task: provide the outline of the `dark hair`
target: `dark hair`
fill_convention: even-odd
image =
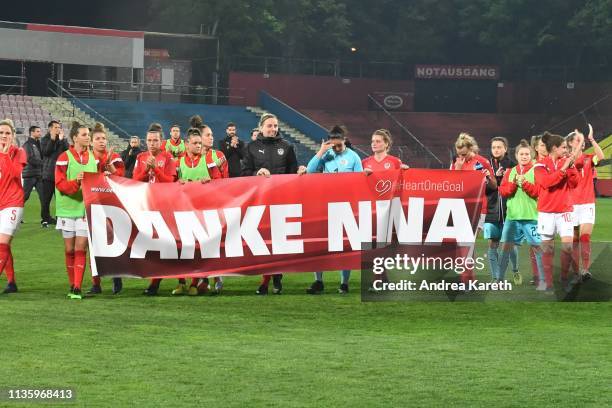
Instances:
[[[496,141],[502,142],[507,151],[508,149],[508,142],[507,138],[500,136],[496,136],[498,137],[493,137],[491,140],[491,144]]]
[[[203,118],[199,115],[195,115],[191,117],[189,121],[191,127],[201,129],[203,125]]]
[[[201,137],[201,133],[200,129],[196,128],[189,128],[187,131],[187,138],[189,139],[193,136],[197,136]]]
[[[157,123],[151,123],[148,128],[147,133],[158,133],[160,137],[160,139],[163,139],[163,130],[161,124]]]
[[[35,126],[30,126],[28,131],[30,134],[36,130],[37,129],[41,129],[39,128],[41,127],[37,126],[33,125]]]
[[[330,129],[328,137],[330,139],[345,139],[346,137],[347,131],[346,127],[338,125],[335,125]]]
[[[77,121],[73,121],[71,125],[71,128],[69,134],[70,138],[74,141],[75,136],[78,134],[79,129],[83,129],[84,128],[89,130],[89,128],[85,125]]]
[[[562,136],[555,134],[549,133],[547,130],[542,136],[541,140],[546,146],[548,152],[551,153],[553,149],[553,147],[558,147],[562,145],[565,140]]]
[[[521,140],[517,146],[515,148],[515,156],[517,156],[520,149],[527,148],[530,150],[530,154],[533,159],[534,155],[534,150],[528,141],[524,139],[521,139]]]
[[[170,128],[170,129],[174,128],[178,128],[180,131],[180,126],[177,124],[173,124]]]
[[[55,124],[61,125],[61,123],[60,122],[56,120],[53,120],[48,123],[48,128],[50,128]]]
[[[232,122],[229,122],[226,126],[226,128],[232,127],[236,127],[236,124]]]

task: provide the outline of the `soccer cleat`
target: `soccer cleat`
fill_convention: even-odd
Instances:
[[[48,224],[49,226],[48,222],[44,221],[41,222],[41,227],[44,228],[48,228]]]
[[[113,278],[112,281],[113,282],[112,289],[112,293],[114,294],[118,294],[121,292],[122,288],[122,279],[120,278]]]
[[[585,271],[581,274],[581,279],[583,282],[590,281],[588,280],[592,279],[592,275],[589,270]]]
[[[195,296],[199,295],[199,292],[197,286],[190,286],[187,293],[190,296]]]
[[[349,290],[348,284],[342,283],[344,284],[341,284],[338,290],[338,293],[341,294],[346,294],[350,291]]]
[[[282,275],[274,275],[272,276],[273,284],[273,293],[279,295],[282,293]]]
[[[81,290],[82,289],[76,288],[69,294],[69,298],[72,299],[80,300],[84,298],[83,297]]]
[[[3,293],[7,294],[10,293],[14,293],[18,291],[18,290],[17,286],[15,282],[9,282],[3,292]]]
[[[546,289],[546,283],[544,281],[540,281],[536,288],[536,291],[545,291]]]
[[[523,279],[521,273],[518,271],[517,271],[513,273],[513,280],[514,284],[518,286],[522,285],[523,281]]]
[[[535,279],[531,279],[529,282],[530,285],[534,286],[538,286],[539,284]]]
[[[56,225],[57,223],[57,219],[53,218],[48,218],[50,219],[46,220],[48,224],[52,225]]]
[[[268,286],[266,285],[260,285],[256,292],[257,295],[267,295],[268,293]]]
[[[316,294],[322,294],[324,290],[324,285],[322,281],[316,280],[314,281],[310,287],[311,288],[306,289],[306,293],[309,294],[315,295]]]
[[[158,293],[158,287],[153,286],[151,285],[146,289],[144,290],[143,295],[150,296],[156,296]]]
[[[102,293],[101,286],[99,285],[93,285],[87,292],[87,294],[100,294]]]
[[[176,295],[175,296],[179,295],[183,295],[187,293],[188,291],[186,287],[186,285],[181,283],[182,284],[178,284],[176,288],[172,291],[172,295]]]

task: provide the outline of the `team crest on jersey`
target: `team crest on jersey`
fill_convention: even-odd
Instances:
[[[279,148],[277,151],[278,155],[282,155],[284,154],[284,150],[283,148]]]
[[[348,163],[349,162],[345,159],[341,159],[340,162],[341,165],[346,166]]]
[[[391,166],[391,164],[387,162],[387,163],[384,164],[384,168],[387,169],[389,169]]]
[[[163,160],[161,160],[157,162],[158,167],[164,167],[165,163]]]

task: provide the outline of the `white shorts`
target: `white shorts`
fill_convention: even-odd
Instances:
[[[555,233],[562,237],[573,237],[573,228],[574,226],[571,212],[559,213],[546,213],[540,212],[538,215],[538,232],[540,235],[542,240],[546,241],[554,239]]]
[[[0,211],[0,234],[3,234],[13,236],[17,230],[20,225],[23,215],[24,209],[21,207],[9,207]]]
[[[573,206],[573,216],[574,226],[578,226],[584,224],[595,224],[595,206],[594,202],[589,204],[578,204]]]
[[[57,217],[56,229],[62,231],[63,238],[74,238],[75,236],[82,237],[88,237],[88,228],[86,218],[85,216],[77,218]]]
[[[479,220],[477,228],[477,232],[480,231],[481,231],[485,228],[484,227],[486,216],[486,214],[481,214]]]

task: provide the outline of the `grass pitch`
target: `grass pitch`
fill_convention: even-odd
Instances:
[[[26,208],[25,222],[12,244],[20,293],[0,296],[2,315],[1,371],[0,388],[14,387],[25,388],[72,387],[76,392],[76,401],[52,406],[277,406],[588,406],[599,407],[612,405],[611,303],[538,303],[516,302],[467,303],[416,302],[360,303],[357,272],[353,275],[352,291],[348,296],[335,295],[338,273],[325,273],[327,294],[315,297],[304,294],[313,277],[310,273],[285,276],[283,296],[256,297],[257,278],[226,278],[226,290],[220,297],[170,297],[175,281],[163,281],[159,297],[149,298],[140,295],[147,282],[126,279],[124,291],[117,297],[110,294],[110,281],[103,280],[104,294],[78,302],[66,299],[67,285],[61,236],[54,229],[42,230],[39,225],[37,196],[33,195]],[[594,240],[607,241],[612,237],[612,200],[598,200]],[[28,404],[0,400],[1,406],[24,406]]]

